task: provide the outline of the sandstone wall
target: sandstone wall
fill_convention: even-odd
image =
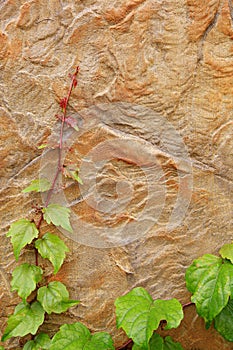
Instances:
[[[49,315],[44,328],[53,334],[63,322],[83,321],[91,330],[107,330],[112,334],[117,347],[126,339],[122,331],[116,331],[113,302],[115,298],[136,286],[143,286],[156,298],[176,297],[184,304],[191,298],[185,288],[184,273],[191,261],[205,253],[216,253],[223,244],[232,241],[232,177],[233,35],[232,22],[233,10],[231,0],[74,0],[0,0],[0,30],[1,168],[1,199],[0,293],[1,297],[0,334],[5,327],[7,318],[18,302],[16,294],[10,292],[10,274],[15,266],[11,244],[4,234],[15,219],[33,216],[32,204],[41,200],[39,196],[22,195],[21,191],[45,167],[38,145],[45,142],[53,131],[59,109],[57,102],[66,94],[69,82],[68,75],[80,64],[79,82],[71,100],[71,112],[86,129],[72,142],[73,152],[66,153],[66,160],[80,164],[87,153],[97,150],[95,156],[105,153],[109,147],[104,141],[110,141],[117,158],[107,162],[96,177],[98,189],[105,199],[116,200],[115,184],[121,179],[123,195],[120,210],[110,217],[105,207],[103,213],[80,196],[80,188],[68,182],[65,197],[72,207],[75,236],[66,236],[65,240],[71,251],[57,278],[67,284],[72,298],[81,300],[80,305],[61,315]],[[178,331],[172,332],[175,339],[181,342],[185,349],[213,350],[233,348],[231,344],[223,340],[213,328],[206,331],[202,320],[195,316],[194,307],[185,310],[185,319]],[[153,179],[142,170],[149,167],[160,175],[156,177],[157,185],[151,204],[154,212],[144,210],[148,199],[152,193]],[[132,226],[142,210],[147,226]],[[15,339],[8,341],[7,349],[21,349],[22,345]],[[29,248],[23,252],[20,261],[26,258],[33,261],[33,251]],[[155,222],[147,228],[150,215],[158,216]],[[86,233],[83,222],[88,223],[94,230]],[[138,232],[135,238],[127,230],[131,227]],[[109,232],[114,232],[118,240],[112,242]],[[128,234],[130,238],[126,246],[123,237]],[[130,195],[130,203],[123,205],[127,199],[127,190]],[[97,236],[108,227],[107,235]],[[172,228],[168,224],[173,213]],[[123,227],[123,235],[117,235]]]

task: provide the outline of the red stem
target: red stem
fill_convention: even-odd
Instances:
[[[189,302],[183,305],[182,306],[183,309],[192,305],[194,305],[194,303],[193,302]]]
[[[73,88],[76,86],[77,82],[76,78],[79,71],[79,66],[77,66],[72,78],[68,92],[67,96],[64,100],[63,115],[62,113],[61,123],[58,153],[58,163],[56,172],[50,189],[48,192],[45,203],[45,207],[49,206],[48,205],[54,190],[59,175],[62,170],[62,166],[61,162],[62,158],[63,136],[64,130],[64,126],[67,113],[67,108],[71,94]],[[39,231],[43,220],[43,214],[42,211],[38,222],[36,226]],[[35,254],[36,266],[38,266],[38,252],[36,248],[35,250]]]
[[[128,341],[121,346],[116,349],[117,350],[124,350],[126,346],[127,346],[133,343],[132,339],[129,339]]]
[[[54,190],[57,179],[62,169],[61,159],[62,155],[63,139],[64,125],[67,112],[67,108],[71,94],[72,90],[74,86],[74,83],[76,80],[77,75],[79,71],[79,65],[76,69],[75,73],[73,74],[68,93],[66,99],[65,97],[65,102],[63,110],[63,116],[62,114],[61,124],[60,135],[58,153],[58,164],[56,173],[53,180],[52,185],[48,193],[45,204],[45,207],[47,207],[51,198],[52,194]]]
[[[39,231],[40,229],[40,227],[43,220],[43,214],[42,211],[40,217],[36,226]],[[35,249],[35,263],[37,267],[39,265],[38,258],[38,251],[39,250]]]

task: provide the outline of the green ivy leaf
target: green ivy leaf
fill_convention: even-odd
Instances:
[[[7,237],[11,237],[11,242],[13,246],[14,256],[15,254],[16,261],[18,260],[21,249],[32,242],[33,239],[38,237],[38,235],[39,231],[37,230],[36,225],[28,220],[24,219],[21,219],[11,225],[9,230],[7,234]]]
[[[20,336],[22,337],[30,333],[34,335],[37,331],[39,327],[44,321],[44,311],[42,307],[39,302],[35,302],[31,305],[27,303],[22,302],[16,306],[14,314],[9,317],[7,326],[1,340],[5,341],[10,338]]]
[[[233,299],[231,299],[223,310],[218,314],[214,320],[214,324],[217,331],[227,340],[233,342]]]
[[[108,333],[102,332],[96,333],[92,336],[87,327],[82,324],[78,322],[73,324],[65,324],[61,326],[59,331],[55,335],[52,340],[52,342],[49,350],[114,350],[113,342],[110,335]]]
[[[43,258],[47,258],[53,264],[54,270],[54,274],[56,274],[59,270],[62,265],[65,258],[66,252],[70,252],[68,248],[62,240],[56,235],[50,233],[46,233],[42,238],[43,239],[39,239],[35,242],[35,246],[38,250],[40,254]]]
[[[227,244],[223,245],[219,252],[222,257],[222,258],[229,259],[233,265],[233,243],[229,244]]]
[[[12,274],[13,277],[11,282],[12,290],[13,291],[17,291],[19,296],[26,302],[26,298],[30,295],[32,291],[36,289],[36,284],[42,279],[43,271],[40,267],[26,263],[24,263],[15,268]]]
[[[197,313],[205,319],[207,329],[210,326],[211,322],[222,310],[227,304],[230,296],[233,295],[233,265],[228,261],[210,254],[207,254],[202,257],[193,261],[192,265],[187,269],[185,278],[187,287],[188,289],[193,295],[191,299],[196,305]]]
[[[49,204],[47,207],[42,209],[42,211],[44,214],[44,218],[48,224],[52,223],[56,226],[60,226],[69,232],[73,232],[69,219],[70,215],[70,209],[59,205],[57,204]]]
[[[165,329],[169,329],[178,327],[183,317],[182,305],[176,299],[166,300],[153,300],[149,294],[145,289],[139,287],[134,289],[125,295],[120,297],[115,301],[117,321],[117,328],[123,328],[126,333],[134,342],[137,345],[143,349],[147,350],[149,341],[155,329],[157,329],[161,320],[166,320],[167,324]]]
[[[33,192],[31,191],[40,192],[44,192],[48,191],[51,187],[51,183],[46,179],[40,178],[42,179],[37,179],[32,181],[30,185],[23,190],[21,191],[24,193]]]
[[[34,340],[31,340],[26,343],[23,348],[23,350],[46,350],[50,348],[51,340],[47,334],[43,333],[39,333],[35,338]]]
[[[37,295],[37,299],[41,304],[46,312],[49,314],[53,313],[52,312],[56,313],[60,313],[64,312],[69,308],[78,304],[80,302],[76,300],[69,300],[69,293],[66,288],[65,285],[60,282],[56,281],[50,283],[46,286],[39,288]]]
[[[174,342],[170,336],[163,338],[158,334],[156,333],[154,333],[149,343],[149,349],[154,350],[183,350],[183,348],[180,343],[176,342]],[[132,350],[139,350],[143,349],[134,344],[132,348]]]

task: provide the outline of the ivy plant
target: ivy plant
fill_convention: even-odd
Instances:
[[[17,293],[22,300],[15,308],[14,313],[8,317],[7,325],[0,341],[4,342],[13,337],[32,336],[23,346],[23,350],[111,350],[115,349],[111,336],[105,332],[91,333],[85,325],[79,322],[61,325],[59,331],[50,339],[48,334],[40,332],[39,328],[44,322],[46,316],[52,313],[59,314],[65,312],[70,308],[78,305],[80,301],[70,299],[69,292],[64,284],[56,279],[56,275],[60,269],[69,250],[65,243],[58,235],[48,232],[42,233],[41,226],[43,222],[56,227],[61,227],[71,233],[73,232],[70,220],[70,209],[55,203],[50,203],[60,172],[81,184],[83,183],[78,174],[78,168],[66,167],[61,164],[63,144],[63,133],[65,124],[77,130],[77,124],[74,118],[67,116],[67,109],[72,90],[77,86],[78,66],[71,77],[71,81],[67,96],[60,100],[62,115],[56,116],[60,123],[60,138],[58,148],[57,170],[51,183],[46,179],[35,179],[21,192],[25,194],[33,192],[46,192],[45,206],[36,208],[35,219],[22,218],[12,223],[6,235],[11,239],[15,260],[18,261],[22,251],[30,244],[35,250],[35,264],[24,262],[16,266],[12,272],[11,290]],[[163,300],[154,298],[142,287],[134,288],[126,294],[117,298],[115,302],[117,327],[123,329],[129,338],[127,342],[115,350],[127,349],[129,345],[134,350],[183,350],[182,344],[175,342],[170,336],[162,337],[158,334],[158,328],[162,326],[166,330],[179,327],[184,315],[183,311],[185,307],[195,304],[198,315],[204,319],[207,330],[213,322],[215,329],[227,340],[233,343],[233,243],[223,245],[219,252],[219,256],[207,254],[193,261],[186,271],[185,278],[187,288],[191,295],[191,301],[183,305],[175,298]],[[54,278],[50,283],[45,276],[43,266],[38,263],[46,259],[52,264]],[[47,145],[40,145],[40,150]],[[0,350],[4,350],[4,346],[0,346]]]
[[[96,349],[103,350],[109,350],[114,349],[112,339],[109,334],[102,332],[92,335],[86,327],[80,323],[69,324],[64,324],[51,340],[49,335],[44,333],[39,333],[39,328],[44,322],[46,314],[56,313],[59,314],[67,311],[70,307],[74,307],[78,305],[80,301],[70,299],[68,290],[62,282],[58,281],[48,282],[45,276],[43,268],[39,264],[38,254],[43,259],[48,259],[52,265],[54,276],[59,271],[69,250],[66,245],[58,235],[48,232],[42,233],[41,226],[44,221],[57,227],[61,227],[69,232],[73,232],[70,220],[70,209],[62,206],[56,203],[49,203],[54,191],[59,174],[64,171],[64,176],[70,176],[73,180],[83,183],[78,175],[78,169],[64,169],[61,163],[61,155],[63,147],[63,133],[65,124],[77,130],[77,125],[76,120],[71,117],[67,116],[67,109],[71,93],[77,84],[77,75],[80,67],[77,67],[74,73],[71,77],[70,87],[67,96],[60,101],[60,106],[62,110],[62,115],[57,116],[60,123],[60,138],[58,148],[59,156],[58,154],[57,170],[52,183],[45,179],[34,179],[22,192],[26,194],[32,192],[46,192],[46,197],[45,206],[40,208],[36,208],[36,213],[39,212],[39,218],[30,220],[26,218],[19,219],[11,225],[7,235],[12,240],[13,252],[17,262],[22,251],[29,244],[33,246],[35,251],[35,264],[31,264],[24,262],[14,268],[12,273],[11,290],[17,292],[22,301],[16,306],[13,314],[8,317],[7,325],[1,339],[2,343],[10,338],[15,337],[22,337],[31,334],[31,339],[25,343],[23,350],[63,349],[64,350],[81,349],[92,350]],[[5,349],[1,345],[0,350]]]
[[[192,265],[187,269],[185,278],[186,280],[186,285],[188,289],[192,294],[191,300],[195,304],[198,315],[204,318],[207,330],[213,321],[215,327],[224,338],[230,341],[233,341],[233,312],[232,308],[233,302],[233,243],[229,244],[225,244],[219,251],[220,257],[211,254],[207,254],[193,261]]]
[[[233,341],[233,243],[229,244],[225,244],[220,250],[220,256],[207,254],[193,261],[186,271],[185,279],[187,288],[192,294],[190,302],[182,306],[177,299],[165,300],[153,300],[146,290],[140,287],[135,288],[125,295],[120,297],[115,301],[117,322],[117,327],[123,329],[132,341],[133,345],[132,350],[160,350],[164,349],[179,350],[183,349],[181,344],[174,342],[171,337],[163,338],[155,332],[162,320],[166,322],[165,330],[178,327],[183,318],[183,309],[190,305],[195,304],[198,315],[202,317],[205,321],[207,330],[212,322],[217,331],[228,341]]]

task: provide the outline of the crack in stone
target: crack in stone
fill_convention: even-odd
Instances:
[[[230,11],[230,16],[233,23],[233,7],[232,0],[228,0],[229,9]]]
[[[228,177],[221,174],[218,171],[214,166],[211,166],[205,163],[198,160],[194,160],[192,164],[192,166],[198,169],[200,169],[204,171],[209,171],[213,173],[213,175],[226,181],[229,183],[233,184],[233,181],[229,178]]]
[[[28,162],[30,163],[28,163],[24,166],[14,175],[9,179],[6,186],[1,189],[1,191],[2,191],[8,187],[9,183],[10,183],[25,170],[32,165],[38,161],[42,156],[42,154],[33,159]]]
[[[7,292],[10,297],[12,296],[11,291],[10,283],[9,282],[5,276],[5,272],[6,273],[4,269],[1,267],[0,268],[0,274],[5,286],[6,286],[6,288]]]
[[[211,30],[215,27],[219,17],[223,5],[222,0],[221,2],[218,9],[217,10],[212,21],[210,23],[204,32],[202,36],[199,44],[198,53],[198,58],[197,63],[199,64],[202,60],[203,62],[203,47],[207,37]]]

